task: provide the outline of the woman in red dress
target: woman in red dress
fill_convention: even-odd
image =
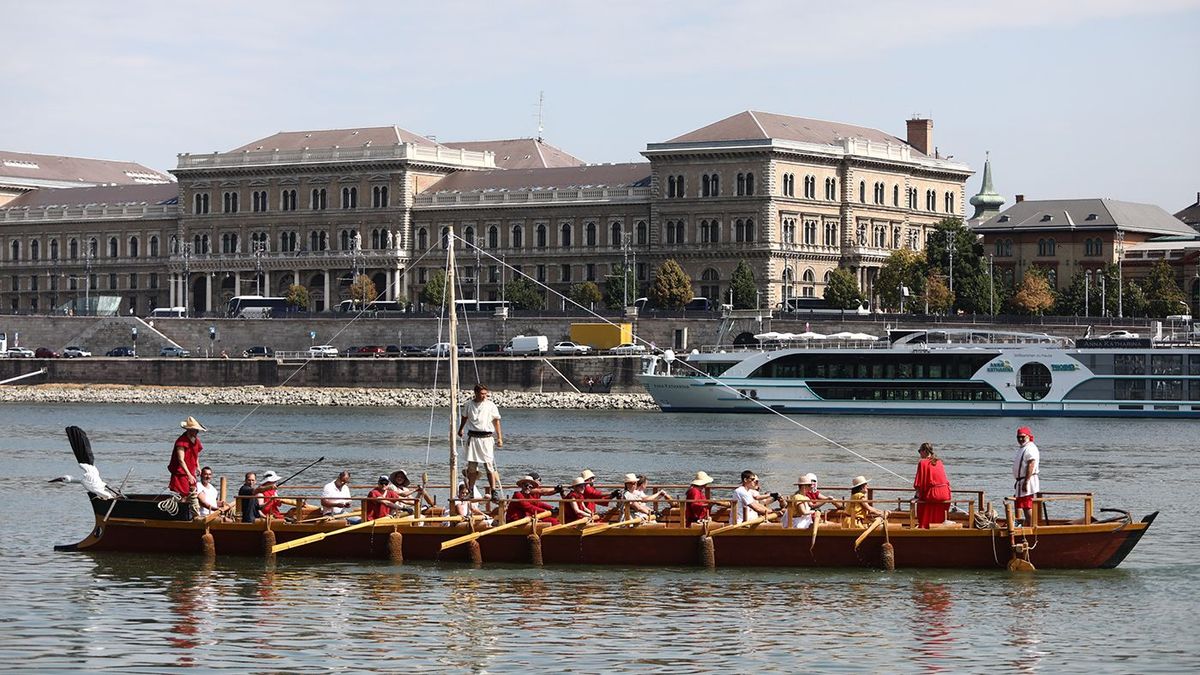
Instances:
[[[917,495],[917,515],[920,528],[928,529],[932,524],[945,522],[950,505],[951,489],[945,469],[945,465],[935,453],[932,445],[927,442],[921,445],[918,451],[921,458],[918,465],[914,485]]]

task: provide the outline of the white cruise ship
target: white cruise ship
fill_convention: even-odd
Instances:
[[[649,358],[641,382],[664,412],[759,412],[853,414],[1012,416],[1151,417],[1200,418],[1200,344],[1159,340],[1130,336],[1070,339],[1038,334],[947,329],[943,330],[892,330],[887,340],[790,341],[779,341],[751,349],[708,349],[677,358],[670,354]]]

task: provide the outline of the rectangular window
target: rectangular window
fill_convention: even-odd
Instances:
[[[560,280],[565,283],[572,281],[571,276],[571,265],[567,264],[562,264],[560,271]]]
[[[1181,400],[1183,391],[1183,381],[1171,379],[1169,380],[1151,380],[1152,400]]]
[[[586,281],[595,281],[595,263],[588,263],[586,266]],[[1200,364],[1200,357],[1192,357],[1197,359],[1197,363]]]
[[[109,289],[113,290],[117,289],[117,273],[110,273],[108,283]]]
[[[1200,375],[1200,354],[1193,354],[1189,356],[1189,374],[1194,375]]]
[[[1137,354],[1131,355],[1117,354],[1114,358],[1114,374],[1119,375],[1141,375],[1145,374],[1145,355]]]
[[[1151,356],[1151,374],[1156,375],[1181,375],[1183,371],[1182,355],[1156,355]]]
[[[156,289],[159,287],[158,282],[158,273],[150,273],[149,278],[149,287],[152,289]]]
[[[138,289],[138,277],[137,273],[131,273],[129,276],[129,289]]]
[[[499,270],[497,265],[491,265],[489,268],[489,282],[494,283],[498,282],[499,278]]]
[[[1145,381],[1140,379],[1136,380],[1115,380],[1114,393],[1115,400],[1145,400]]]
[[[38,277],[35,275],[30,275],[30,290],[36,291],[39,290],[38,285]]]

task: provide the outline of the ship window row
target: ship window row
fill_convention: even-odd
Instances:
[[[1079,354],[1078,359],[1093,372],[1100,375],[1200,375],[1200,354]]]
[[[883,354],[841,355],[827,355],[794,354],[780,357],[758,368],[750,377],[804,379],[968,379],[995,356],[986,354],[917,354],[901,356]]]
[[[949,385],[930,384],[924,385],[845,386],[849,383],[822,383],[810,385],[810,389],[824,400],[862,401],[999,401],[1003,398],[995,389],[984,383],[965,383]]]
[[[1096,378],[1083,383],[1071,390],[1064,399],[1069,400],[1103,400],[1136,401],[1152,400],[1159,401],[1174,401],[1183,400],[1200,401],[1200,379],[1193,380],[1171,379],[1118,379]]]

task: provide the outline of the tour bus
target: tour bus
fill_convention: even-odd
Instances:
[[[182,318],[186,317],[186,307],[162,307],[151,310],[149,316],[152,318]]]
[[[777,310],[784,313],[839,315],[845,312],[863,315],[870,313],[869,301],[862,299],[858,308],[848,310],[832,307],[825,298],[807,297],[791,297],[776,305]]]
[[[249,296],[235,296],[229,300],[227,315],[232,318],[268,318],[274,316],[281,316],[292,309],[285,298],[281,297]]]
[[[498,309],[510,309],[510,301],[497,300],[457,299],[456,302],[456,308],[458,313],[469,312],[479,312],[494,313]]]

